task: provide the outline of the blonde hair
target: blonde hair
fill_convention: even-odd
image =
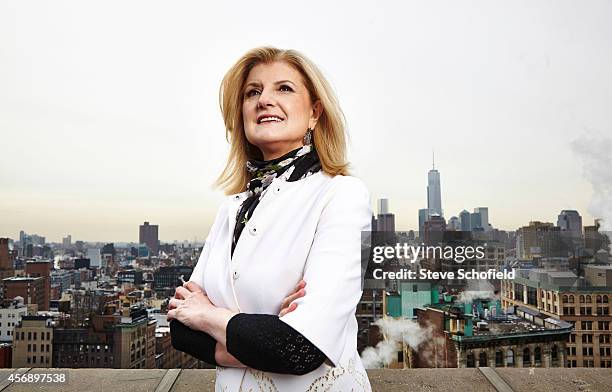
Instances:
[[[246,169],[247,159],[262,159],[261,150],[247,140],[244,130],[242,114],[243,88],[249,73],[255,65],[280,61],[293,66],[302,76],[312,102],[320,101],[322,112],[312,133],[312,140],[320,159],[323,172],[332,176],[339,175],[348,175],[348,163],[346,159],[346,143],[345,118],[339,106],[337,98],[329,84],[315,64],[299,52],[292,50],[284,50],[271,47],[259,47],[249,51],[239,59],[225,75],[220,86],[219,96],[220,106],[226,129],[226,138],[230,144],[230,150],[226,165],[215,184],[223,189],[227,195],[244,191],[251,177]]]

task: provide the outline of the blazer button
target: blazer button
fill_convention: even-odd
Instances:
[[[254,236],[258,234],[258,230],[256,226],[254,225],[249,228],[249,233]]]
[[[281,187],[279,186],[275,186],[273,189],[274,194],[276,194],[280,193],[281,189]]]
[[[233,275],[233,279],[235,280],[238,279],[239,275],[239,272],[238,271],[234,271]]]

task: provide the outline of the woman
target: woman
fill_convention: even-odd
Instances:
[[[346,174],[344,118],[331,88],[315,65],[298,52],[266,47],[249,51],[227,73],[221,85],[220,103],[231,147],[227,164],[218,181],[230,195],[220,208],[190,281],[178,289],[169,304],[173,345],[217,365],[216,390],[273,390],[284,391],[339,390],[370,391],[370,384],[356,349],[357,329],[355,310],[361,296],[361,231],[370,231],[371,217],[369,193],[361,181]],[[303,295],[302,279],[308,283],[308,294]]]

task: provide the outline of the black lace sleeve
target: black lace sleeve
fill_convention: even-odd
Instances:
[[[226,328],[226,341],[227,351],[244,364],[254,369],[270,372],[297,375],[302,375],[317,369],[326,359],[326,355],[300,333],[274,315],[260,314],[249,314],[239,313],[231,318]]]
[[[212,365],[217,366],[215,359],[216,340],[205,332],[197,331],[191,329],[175,319],[170,321],[170,330],[172,346],[176,349],[191,355],[196,358]]]

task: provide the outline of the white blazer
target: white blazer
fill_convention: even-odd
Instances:
[[[357,350],[357,325],[355,311],[362,294],[361,285],[361,232],[371,230],[371,208],[369,192],[361,180],[348,176],[331,177],[321,171],[299,181],[287,182],[286,175],[275,179],[267,189],[242,233],[231,259],[230,251],[237,210],[246,196],[246,192],[230,196],[221,205],[191,278],[206,291],[213,304],[239,312],[261,314],[279,314],[282,301],[294,288],[302,277],[307,283],[305,296],[297,301],[297,309],[279,319],[298,331],[319,348],[333,364],[324,363],[318,369],[301,376],[271,373],[249,368],[216,367],[216,391],[346,391],[371,391],[370,384]]]

